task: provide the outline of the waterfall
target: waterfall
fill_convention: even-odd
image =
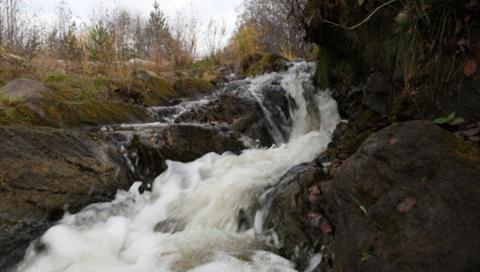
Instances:
[[[136,183],[128,192],[119,192],[115,200],[111,202],[92,205],[77,214],[66,215],[60,223],[46,232],[42,238],[31,246],[24,261],[18,268],[19,272],[123,272],[182,271],[295,271],[293,263],[270,252],[262,233],[252,227],[240,228],[243,211],[255,209],[258,199],[267,187],[275,185],[290,168],[301,163],[312,161],[326,149],[336,125],[340,121],[336,103],[327,92],[313,93],[307,63],[296,63],[287,72],[268,74],[252,80],[258,86],[270,78],[280,77],[282,86],[294,99],[298,107],[291,112],[293,121],[291,137],[286,143],[267,149],[249,149],[238,155],[227,153],[222,155],[211,153],[189,163],[167,161],[168,169],[154,181],[152,191],[140,194]]]

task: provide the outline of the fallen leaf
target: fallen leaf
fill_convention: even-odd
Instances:
[[[464,69],[464,73],[466,77],[471,77],[476,74],[477,70],[477,66],[478,66],[475,60],[471,59],[469,59],[468,61],[467,59]]]
[[[406,213],[410,211],[416,204],[417,203],[417,199],[412,197],[408,197],[400,203],[397,207],[397,210],[401,213]]]
[[[390,138],[389,144],[392,145],[396,145],[394,144],[398,143],[398,139],[394,138],[392,138],[391,140]]]
[[[310,193],[318,195],[321,193],[320,188],[319,189],[318,185],[315,185],[311,187],[310,186],[309,191]]]
[[[319,189],[318,185],[313,185],[315,186],[310,187],[308,191],[309,191],[308,196],[309,201],[312,203],[316,201],[321,193],[320,188]]]
[[[333,229],[332,225],[328,223],[322,223],[321,225],[320,223],[320,228],[324,234],[327,234],[332,233]]]

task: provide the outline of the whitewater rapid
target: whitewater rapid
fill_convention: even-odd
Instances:
[[[262,230],[262,219],[257,213],[256,222],[247,228],[240,228],[239,215],[251,210],[260,209],[258,200],[265,189],[278,183],[283,175],[293,166],[313,160],[325,150],[340,119],[336,103],[327,92],[320,92],[306,100],[306,91],[314,89],[310,81],[310,72],[307,63],[296,63],[286,72],[268,74],[249,80],[258,101],[262,102],[261,94],[256,91],[269,81],[280,79],[281,85],[293,98],[297,106],[290,113],[293,119],[290,138],[287,142],[268,149],[249,149],[238,155],[227,153],[222,155],[210,153],[190,163],[167,161],[168,169],[155,180],[151,192],[139,193],[140,183],[136,183],[128,192],[119,192],[113,202],[92,205],[77,214],[65,216],[58,225],[48,230],[42,238],[31,246],[25,259],[16,271],[23,272],[150,272],[178,271],[207,272],[224,271],[296,271],[293,263],[272,253]],[[264,113],[269,111],[264,107]]]

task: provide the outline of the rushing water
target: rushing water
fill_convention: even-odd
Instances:
[[[268,149],[250,149],[238,155],[228,153],[221,155],[210,153],[191,163],[167,162],[169,169],[156,179],[151,192],[138,193],[140,184],[135,184],[129,192],[119,192],[114,202],[92,205],[76,215],[68,215],[56,226],[50,229],[37,243],[32,245],[23,263],[19,266],[18,271],[39,272],[133,272],[174,271],[295,271],[293,263],[270,252],[262,231],[262,218],[257,213],[255,227],[248,229],[239,228],[239,214],[257,206],[259,197],[267,187],[275,185],[291,167],[315,159],[326,147],[339,120],[336,104],[327,91],[313,96],[314,102],[306,98],[306,90],[312,90],[306,63],[297,63],[288,72],[270,74],[251,80],[253,92],[270,79],[281,77],[282,85],[295,100],[297,108],[292,110],[293,123],[291,136],[287,143]],[[261,101],[261,95],[256,97]]]

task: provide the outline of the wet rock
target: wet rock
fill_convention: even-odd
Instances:
[[[278,81],[273,80],[269,83],[266,83],[258,93],[267,112],[265,112],[259,102],[252,94],[249,90],[250,83],[243,81],[239,81],[233,82],[227,85],[208,102],[192,108],[179,116],[176,120],[177,122],[221,123],[229,129],[236,131],[253,139],[263,146],[269,147],[277,141],[282,142],[286,141],[290,135],[290,130],[292,123],[290,112],[297,107],[294,100],[283,88]]]
[[[321,192],[313,192],[312,187],[319,182],[326,179],[326,174],[322,171],[322,166],[315,163],[310,163],[297,166],[288,171],[277,186],[267,192],[265,198],[268,202],[266,206],[268,210],[268,215],[265,220],[265,227],[267,231],[275,235],[281,243],[277,246],[279,253],[283,256],[297,263],[300,272],[306,269],[310,258],[316,253],[320,251],[323,244],[326,244],[331,237],[331,226],[327,220],[321,214],[312,212],[309,199],[312,195]]]
[[[290,136],[290,132],[293,122],[292,117],[290,113],[295,110],[297,106],[294,100],[278,82],[273,82],[263,87],[261,91],[263,95],[263,103],[265,107],[268,111],[271,116],[273,122],[277,127],[280,131],[284,140],[287,141]]]
[[[271,146],[274,142],[273,138],[269,131],[268,124],[264,117],[261,107],[248,90],[249,86],[246,82],[238,81],[228,85],[225,90],[209,102],[194,108],[180,115],[175,122],[224,123],[228,128],[241,133],[257,141],[264,146]]]
[[[180,124],[173,124],[171,125],[145,128],[141,128],[130,131],[126,130],[103,134],[107,142],[113,143],[123,150],[124,156],[128,162],[135,179],[147,182],[151,182],[166,169],[165,161],[170,160],[184,162],[190,162],[208,153],[213,152],[221,154],[227,152],[233,152],[238,153],[246,148],[240,140],[240,135],[230,132],[223,131],[215,127],[202,125]]]
[[[336,158],[345,159],[349,157],[355,153],[363,142],[373,131],[364,131],[361,133],[357,133],[354,128],[350,125],[346,123],[340,123],[337,127],[335,131],[333,136],[332,141],[329,145],[328,153],[332,158]]]
[[[213,152],[221,154],[229,151],[238,153],[245,148],[237,135],[221,131],[213,127],[197,125],[185,125],[179,124],[166,127],[160,135],[162,137],[155,140],[154,145],[161,147],[166,159],[184,162],[192,161],[202,156],[207,153]]]
[[[79,131],[72,131],[44,128],[0,127],[0,245],[0,270],[5,271],[10,267],[23,258],[26,249],[30,242],[38,237],[52,224],[63,216],[64,211],[75,212],[91,203],[111,200],[118,189],[128,189],[131,184],[130,176],[118,153],[93,137]]]
[[[335,228],[334,264],[336,271],[473,271],[480,267],[480,176],[480,154],[478,150],[457,139],[450,133],[428,122],[415,121],[402,124],[395,124],[369,137],[355,154],[341,166],[331,182],[321,184],[320,188],[322,195],[314,205],[330,219]]]

